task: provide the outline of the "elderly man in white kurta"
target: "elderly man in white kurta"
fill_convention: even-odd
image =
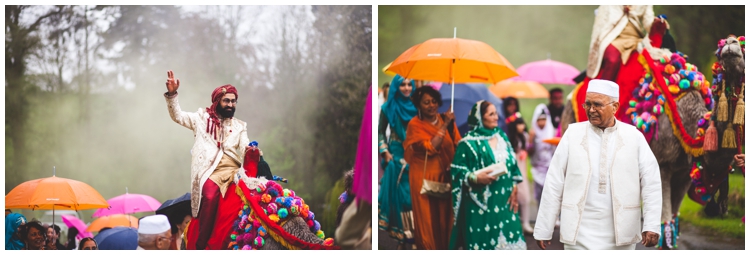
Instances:
[[[560,214],[560,240],[567,249],[635,249],[635,244],[640,241],[647,247],[655,246],[659,240],[661,207],[661,185],[658,164],[644,137],[634,126],[617,121],[614,115],[618,107],[619,87],[616,83],[605,80],[590,80],[584,105],[589,121],[571,124],[562,138],[553,156],[546,178],[534,232],[534,237],[541,249],[545,249],[552,238],[555,222]]]
[[[211,236],[220,198],[226,194],[230,182],[234,180],[235,175],[241,167],[246,151],[250,149],[246,123],[233,117],[238,96],[236,88],[228,84],[216,88],[211,95],[212,106],[201,108],[196,112],[185,112],[181,110],[178,100],[177,91],[179,84],[179,80],[175,79],[172,71],[168,71],[168,78],[166,83],[168,92],[164,94],[168,106],[170,117],[177,123],[193,131],[195,140],[192,150],[191,173],[191,200],[192,216],[200,221],[199,236],[195,247],[200,250],[205,249],[208,241]]]

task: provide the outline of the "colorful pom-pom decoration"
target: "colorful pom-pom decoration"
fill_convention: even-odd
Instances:
[[[708,124],[707,123],[706,119],[702,118],[698,120],[697,125],[700,127],[704,127]]]
[[[289,197],[291,193],[290,193],[289,189],[283,189],[283,196],[285,197]]]
[[[674,73],[676,69],[674,68],[676,67],[671,64],[667,64],[665,67],[665,72],[669,74],[673,74]]]
[[[300,210],[298,205],[293,205],[289,210],[291,214],[296,216],[300,214]]]
[[[710,120],[712,112],[710,111],[706,113],[705,113],[703,117],[703,119],[707,120],[706,121]]]
[[[271,196],[268,194],[263,194],[261,197],[261,201],[264,203],[270,203],[271,201]]]
[[[334,242],[333,238],[326,238],[323,243],[324,246],[333,246]]]
[[[634,100],[630,100],[629,103],[630,107],[636,107],[637,103],[638,102]]]
[[[272,214],[268,216],[270,220],[276,223],[280,220],[280,219],[279,215],[275,214]]]
[[[705,133],[705,129],[703,128],[699,128],[697,129],[697,133],[699,136],[703,136]]]
[[[307,220],[306,222],[308,227],[311,228],[315,227],[314,226],[314,224],[313,220]]]
[[[657,104],[658,105],[655,105],[653,109],[653,113],[656,115],[660,115],[662,113],[663,109],[663,107],[662,106]]]
[[[322,230],[318,230],[316,233],[316,236],[317,234],[318,238],[323,239],[325,239],[325,235],[323,231]]]
[[[701,88],[702,82],[699,80],[693,80],[692,83],[692,87],[697,90],[701,90]]]
[[[282,219],[286,218],[288,216],[288,212],[286,208],[282,208],[280,209],[279,209],[277,213],[279,218]]]
[[[674,94],[678,94],[680,91],[680,87],[675,85],[672,85],[668,86],[668,91],[669,89],[670,93]]]
[[[314,224],[315,224],[313,228],[314,231],[317,231],[321,229],[320,223],[316,220],[314,220]]]
[[[636,117],[636,127],[639,129],[641,129],[644,124],[644,122],[642,118],[640,117]]]
[[[680,80],[680,81],[678,85],[680,88],[681,89],[686,89],[690,88],[690,83],[687,79],[684,79]]]
[[[267,235],[267,231],[264,227],[260,226],[262,227],[257,227],[258,231],[257,231],[259,236],[264,237]]]
[[[281,206],[283,206],[284,199],[282,198],[284,197],[276,197],[275,202],[276,203]]]
[[[242,250],[251,250],[252,249],[250,245],[244,245],[242,248]]]
[[[277,211],[278,207],[276,203],[270,203],[266,208],[269,214],[273,214],[277,213]]]
[[[254,241],[254,245],[257,247],[263,247],[265,243],[264,239],[261,237],[256,237]]]
[[[653,95],[653,93],[651,92],[646,92],[644,96],[644,99],[648,101],[652,99]]]

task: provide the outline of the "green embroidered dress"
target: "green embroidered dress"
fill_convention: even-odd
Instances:
[[[450,240],[449,249],[527,249],[521,226],[520,215],[511,211],[508,201],[515,185],[521,182],[522,178],[510,144],[506,135],[499,128],[487,129],[482,126],[479,111],[481,101],[474,106],[469,117],[469,124],[475,126],[459,143],[454,159],[451,165],[452,185],[452,199],[455,218]],[[502,161],[507,165],[508,173],[501,176],[495,181],[488,185],[475,184],[473,172]],[[494,137],[498,139],[497,146],[491,148],[489,140]]]

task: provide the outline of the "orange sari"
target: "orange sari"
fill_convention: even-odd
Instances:
[[[453,159],[457,145],[461,137],[457,127],[453,124],[453,140],[447,131],[439,148],[432,147],[431,139],[438,133],[438,127],[443,124],[442,118],[438,118],[438,122],[435,126],[428,122],[420,120],[417,116],[409,122],[406,133],[406,138],[403,144],[405,150],[404,159],[410,164],[409,176],[416,244],[419,249],[436,250],[444,250],[448,248],[451,230],[453,223],[453,212],[450,198],[438,198],[426,195],[420,194],[424,177],[428,180],[446,183],[451,183],[450,166]],[[428,156],[425,162],[425,152]]]

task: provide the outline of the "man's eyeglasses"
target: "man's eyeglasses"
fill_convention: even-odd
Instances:
[[[587,102],[582,104],[582,106],[586,111],[590,110],[593,106],[594,110],[601,110],[604,106],[609,105],[615,103],[615,101],[612,101],[612,102],[605,104],[596,103],[596,102],[592,104],[591,102]]]
[[[226,104],[232,103],[235,104],[237,103],[237,100],[235,99],[231,99],[231,100],[227,98],[226,98],[221,101]]]

